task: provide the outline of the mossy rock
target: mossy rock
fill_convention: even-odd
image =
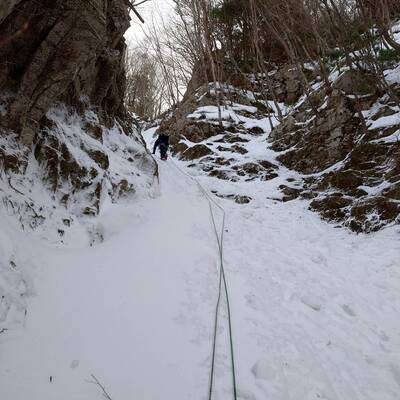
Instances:
[[[193,122],[177,130],[181,131],[182,135],[191,141],[197,143],[221,133],[223,133],[223,128],[221,128],[217,125],[214,125],[207,122],[200,121],[198,122]]]
[[[324,218],[331,221],[339,221],[344,220],[348,213],[348,208],[352,203],[352,199],[342,197],[342,195],[338,194],[334,194],[321,199],[316,199],[311,202],[310,207],[311,210],[318,211],[322,216]]]
[[[252,198],[248,196],[239,195],[235,195],[234,200],[237,204],[247,204],[251,202]]]
[[[338,209],[343,208],[348,206],[352,203],[352,199],[345,198],[341,195],[337,194],[333,194],[323,198],[314,200],[310,205],[312,209],[319,210]]]
[[[346,191],[357,188],[359,186],[363,184],[363,180],[356,171],[349,170],[345,171],[341,171],[330,176],[330,181],[331,185],[340,189]]]
[[[107,170],[108,169],[110,164],[108,155],[101,151],[97,150],[93,150],[87,149],[86,151],[90,158],[94,160],[103,170]]]
[[[249,129],[249,133],[253,134],[254,135],[260,135],[264,134],[264,130],[261,128],[257,126],[256,126]]]
[[[230,143],[245,143],[249,142],[249,140],[241,137],[237,135],[227,135],[223,138],[223,142]]]
[[[209,172],[209,176],[219,178],[217,179],[226,180],[231,180],[231,178],[226,171],[221,170],[217,169],[213,169],[213,170]]]
[[[91,168],[89,174],[91,179],[94,180],[97,176],[98,178],[99,172],[99,171],[94,168]]]
[[[130,196],[128,195],[133,195],[137,192],[133,184],[129,183],[126,179],[122,179],[121,181],[116,184],[113,185],[114,193],[114,198],[123,197]]]
[[[346,71],[334,84],[334,88],[341,90],[347,94],[356,94],[360,96],[364,96],[369,94],[373,94],[376,92],[376,88],[372,86],[369,82],[368,77],[365,72],[357,71]]]
[[[174,155],[183,153],[184,152],[189,148],[189,146],[182,142],[180,142],[172,146],[172,151]]]
[[[243,155],[248,153],[248,151],[244,148],[243,147],[238,145],[233,145],[231,149],[235,152]]]
[[[88,206],[84,209],[84,214],[90,216],[97,216],[100,210],[100,202],[102,190],[102,186],[101,182],[98,182],[94,190],[90,195],[91,200],[92,204]]]
[[[58,140],[53,136],[48,136],[44,138],[42,136],[38,141],[34,149],[34,156],[38,163],[42,166],[46,166],[48,173],[46,177],[46,181],[50,184],[53,191],[57,190],[60,178],[58,171],[60,160],[60,154],[59,150],[60,144]]]
[[[203,157],[213,154],[212,150],[208,147],[207,146],[202,144],[192,146],[182,153],[181,158],[184,160],[188,161],[202,158]]]
[[[2,169],[6,171],[11,171],[15,173],[21,172],[20,171],[20,169],[22,165],[22,163],[20,159],[17,155],[8,153],[4,150],[0,148],[0,169]]]
[[[392,201],[383,197],[376,198],[371,198],[354,206],[351,210],[351,218],[347,225],[352,230],[359,233],[364,232],[368,233],[377,231],[387,224],[398,220],[400,213],[400,206],[398,202]]]
[[[368,170],[375,167],[377,163],[378,165],[384,162],[388,154],[388,147],[384,145],[368,143],[363,143],[354,148],[351,153],[349,161],[346,163],[346,167],[355,170],[359,171]]]
[[[361,204],[354,206],[351,211],[351,216],[360,219],[368,219],[368,216],[373,213],[377,214],[382,219],[386,221],[393,221],[399,216],[400,212],[400,205],[394,201],[389,200],[384,197],[376,197],[378,198],[373,198]]]
[[[83,211],[83,214],[87,216],[96,216],[98,212],[96,207],[91,206],[87,206]]]
[[[301,198],[303,199],[310,200],[315,199],[318,195],[318,193],[313,191],[303,191],[301,194]]]
[[[67,206],[68,202],[70,198],[70,194],[69,193],[65,193],[67,194],[64,194],[61,198],[60,202],[65,206]]]
[[[386,197],[391,199],[400,201],[400,183],[397,183],[397,185],[395,185],[385,190],[382,194]]]
[[[84,131],[91,137],[101,142],[102,144],[103,140],[103,130],[101,126],[88,122],[86,122],[83,128]]]
[[[61,158],[59,162],[59,173],[61,177],[65,179],[72,178],[81,179],[85,177],[87,173],[87,169],[79,164],[77,160],[72,156],[67,147],[63,142],[61,145]]]
[[[348,212],[347,207],[351,205],[353,200],[345,198],[338,194],[334,194],[321,199],[316,199],[311,202],[310,207],[311,210],[318,211],[325,219],[329,220],[338,221],[343,220],[346,216]]]
[[[300,195],[302,191],[301,189],[293,188],[294,187],[289,187],[285,185],[282,185],[278,187],[284,195],[284,196],[282,199],[283,202],[286,202],[291,201],[297,199]]]
[[[260,179],[263,181],[267,181],[272,180],[278,177],[279,175],[276,173],[265,173],[267,174],[263,174]]]
[[[368,195],[368,192],[360,188],[356,188],[346,191],[347,194],[351,196],[356,198],[360,198],[364,197]]]
[[[223,146],[218,146],[217,149],[218,151],[225,152],[233,152],[232,148]]]
[[[247,164],[243,164],[241,167],[246,173],[250,174],[254,174],[254,175],[258,174],[263,171],[263,167],[259,165],[261,164],[255,163],[245,163]]]
[[[212,159],[212,162],[220,166],[229,166],[231,164],[230,160],[228,160],[223,157],[218,157],[214,159]]]
[[[258,160],[257,162],[264,168],[267,170],[276,170],[278,168],[277,165],[276,165],[269,161],[265,160]]]

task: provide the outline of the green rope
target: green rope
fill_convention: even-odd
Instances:
[[[172,163],[179,172],[188,177],[196,183],[207,200],[209,204],[210,213],[212,221],[215,236],[218,244],[219,260],[220,264],[219,269],[219,282],[218,297],[215,311],[214,328],[212,350],[212,354],[208,400],[212,400],[213,389],[214,385],[215,366],[216,348],[219,310],[220,306],[222,291],[222,281],[223,284],[227,307],[230,349],[231,359],[233,394],[233,399],[237,400],[237,390],[236,373],[234,351],[233,335],[231,309],[229,297],[229,292],[224,265],[223,254],[223,245],[225,228],[226,212],[224,208],[214,200],[198,180],[182,170],[172,161]],[[223,218],[222,221],[221,231],[219,234],[212,205],[213,203],[222,213]]]
[[[220,259],[220,276],[222,276],[224,284],[224,288],[227,306],[228,319],[229,335],[230,346],[231,360],[232,371],[233,391],[233,396],[234,400],[237,400],[237,395],[236,374],[234,356],[233,334],[231,318],[231,310],[229,298],[229,294],[225,271],[223,257],[223,243],[225,228],[225,220],[226,214],[224,209],[223,212],[223,219],[220,239],[217,230],[215,220],[214,213],[212,209],[211,203],[209,203],[212,220],[219,247]],[[212,398],[212,385],[210,385],[210,391],[209,400],[213,399]],[[212,373],[214,369],[215,359],[213,359],[213,364]],[[216,331],[215,333],[214,340],[214,345],[216,341]]]

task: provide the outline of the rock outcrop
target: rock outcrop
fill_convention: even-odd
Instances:
[[[320,213],[323,218],[345,226],[356,232],[372,232],[399,221],[400,209],[399,189],[400,181],[400,122],[400,108],[393,97],[383,96],[366,72],[348,70],[334,71],[330,77],[331,83],[328,87],[311,67],[301,70],[285,63],[267,74],[249,75],[238,86],[226,85],[220,91],[222,124],[219,123],[217,101],[212,84],[206,85],[202,84],[200,73],[196,72],[189,90],[181,104],[161,122],[160,130],[171,132],[174,152],[191,166],[200,168],[210,176],[234,182],[259,180],[267,182],[278,177],[282,166],[297,176],[294,183],[278,184],[277,189],[284,196],[278,200],[287,201],[302,198],[309,201],[311,209]],[[259,154],[253,159],[254,139],[257,135],[266,137],[265,152],[269,154],[269,160],[262,160]],[[400,74],[393,69],[390,88],[398,98],[400,94]],[[201,86],[193,91],[195,82]],[[312,83],[305,86],[306,79]],[[281,111],[281,117],[277,111],[278,107]]]
[[[303,174],[304,191],[298,195],[312,200],[310,208],[317,211],[326,219],[342,223],[357,232],[372,232],[392,223],[399,222],[400,208],[399,196],[400,182],[400,143],[398,136],[400,132],[399,115],[399,106],[387,96],[380,97],[362,74],[352,74],[347,70],[333,85],[333,91],[327,91],[322,87],[312,94],[313,105],[319,109],[315,116],[306,101],[287,116],[281,124],[271,132],[270,139],[273,149],[281,154],[277,159],[287,167]],[[400,94],[399,83],[394,83],[391,90]]]
[[[123,63],[125,48],[124,33],[129,26],[129,12],[124,0],[63,0],[9,1],[2,8],[2,21],[0,25],[0,36],[2,40],[0,44],[0,89],[11,93],[6,114],[2,119],[1,124],[19,134],[24,143],[32,144],[43,117],[49,108],[56,102],[64,102],[78,109],[84,109],[88,103],[98,108],[105,122],[112,124],[112,118],[124,117],[123,97],[125,77]]]
[[[293,104],[301,97],[305,89],[305,77],[311,79],[315,74],[314,70],[308,69],[299,70],[296,66],[289,64],[284,64],[278,67],[271,65],[268,75],[262,74],[245,74],[229,73],[229,69],[221,67],[221,62],[219,62],[219,68],[225,87],[221,92],[220,97],[224,99],[222,107],[230,103],[236,103],[257,108],[257,115],[262,118],[275,113],[268,101],[273,104],[273,100],[278,103]],[[217,102],[214,85],[205,81],[211,78],[211,73],[205,68],[200,65],[194,68],[193,75],[183,99],[171,113],[163,119],[159,131],[172,134],[172,143],[176,153],[181,153],[183,148],[179,143],[183,137],[194,143],[198,143],[208,138],[226,132],[227,125],[222,127],[215,118],[212,124],[206,121],[206,112],[199,118],[191,118],[194,112],[200,108],[205,109],[209,106],[215,106]],[[271,87],[275,94],[274,98],[270,97]],[[258,133],[263,133],[260,129]]]
[[[23,227],[37,228],[48,223],[56,225],[62,239],[76,217],[97,215],[101,202],[107,197],[114,201],[129,195],[142,194],[150,189],[156,172],[156,164],[148,152],[132,118],[126,111],[123,102],[125,90],[125,78],[124,59],[126,48],[124,33],[130,25],[129,9],[125,0],[7,0],[0,5],[0,174],[1,198],[6,208],[20,217]],[[31,190],[32,185],[42,186],[43,193]]]

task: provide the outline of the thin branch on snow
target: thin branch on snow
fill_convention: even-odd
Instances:
[[[109,395],[105,389],[105,388],[100,382],[94,374],[91,374],[91,376],[93,380],[86,380],[86,382],[96,385],[101,388],[104,399],[105,398],[108,400],[112,400],[111,396]]]

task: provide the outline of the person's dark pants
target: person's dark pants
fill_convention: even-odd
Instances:
[[[160,144],[160,151],[161,159],[166,159],[167,157],[168,146],[167,146],[164,144]]]

